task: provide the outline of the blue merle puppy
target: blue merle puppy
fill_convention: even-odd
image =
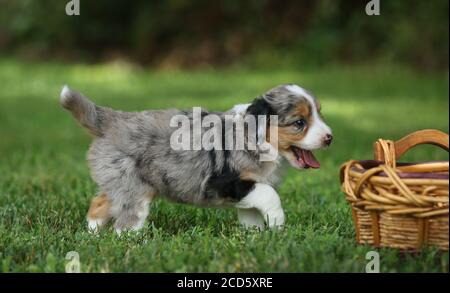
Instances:
[[[174,109],[162,110],[150,110],[139,112],[123,112],[96,105],[80,93],[72,90],[65,86],[60,94],[60,102],[94,137],[88,153],[88,159],[92,177],[99,187],[99,193],[92,201],[87,217],[89,230],[96,231],[110,220],[114,220],[114,227],[118,233],[125,230],[138,230],[142,228],[149,211],[149,205],[157,195],[172,201],[200,206],[223,207],[237,207],[239,222],[246,227],[280,227],[284,225],[285,218],[280,199],[274,188],[279,181],[283,160],[298,169],[319,168],[320,164],[313,155],[313,150],[329,146],[332,140],[332,131],[324,122],[320,113],[320,104],[313,95],[297,85],[290,84],[275,87],[248,104],[237,105],[229,111],[217,114],[223,119],[225,114],[246,115],[266,115],[270,121],[270,115],[278,115],[277,124],[269,124],[268,131],[278,131],[278,140],[269,142],[271,146],[277,150],[276,160],[264,161],[258,160],[258,151],[216,149],[204,150],[174,150],[170,144],[170,138],[176,128],[170,126],[171,118],[177,115],[184,115],[192,119],[192,112]],[[268,125],[258,125],[258,132],[261,127]],[[204,109],[202,115],[209,114]]]

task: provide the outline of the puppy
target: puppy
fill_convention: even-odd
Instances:
[[[192,124],[194,112],[174,109],[137,112],[122,112],[98,106],[81,94],[65,86],[61,92],[60,101],[63,107],[71,112],[83,127],[87,128],[94,137],[88,153],[88,159],[92,177],[99,187],[100,192],[92,201],[87,217],[89,229],[95,232],[113,218],[115,230],[119,233],[124,230],[140,230],[149,212],[149,205],[157,194],[175,202],[194,204],[198,206],[233,206],[237,208],[240,223],[246,227],[280,227],[284,225],[285,218],[280,199],[274,187],[279,181],[279,175],[283,160],[298,169],[317,168],[321,167],[311,151],[329,146],[333,139],[331,130],[324,122],[320,113],[320,105],[313,95],[297,85],[289,84],[274,88],[254,100],[251,104],[239,105],[224,113],[216,113],[223,121],[228,114],[246,116],[250,115],[267,117],[266,121],[270,121],[271,117],[277,117],[277,123],[257,124],[257,131],[277,131],[278,140],[268,142],[277,152],[275,160],[263,161],[258,159],[259,149],[230,150],[218,148],[195,150],[176,150],[171,147],[171,137],[175,130],[171,125],[171,119],[177,115],[185,115]],[[220,130],[230,130],[223,122]],[[202,117],[210,113],[202,110]]]

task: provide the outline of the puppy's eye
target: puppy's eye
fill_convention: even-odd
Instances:
[[[306,121],[304,119],[300,119],[296,121],[295,120],[294,124],[299,130],[303,130],[306,126]]]

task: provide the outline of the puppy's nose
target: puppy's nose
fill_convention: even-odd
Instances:
[[[326,134],[324,140],[325,145],[328,146],[332,143],[333,137],[331,134]]]

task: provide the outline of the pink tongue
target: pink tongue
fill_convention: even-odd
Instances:
[[[314,168],[320,168],[320,164],[314,156],[312,152],[310,151],[301,149],[302,155],[303,158],[305,162],[309,167]]]

